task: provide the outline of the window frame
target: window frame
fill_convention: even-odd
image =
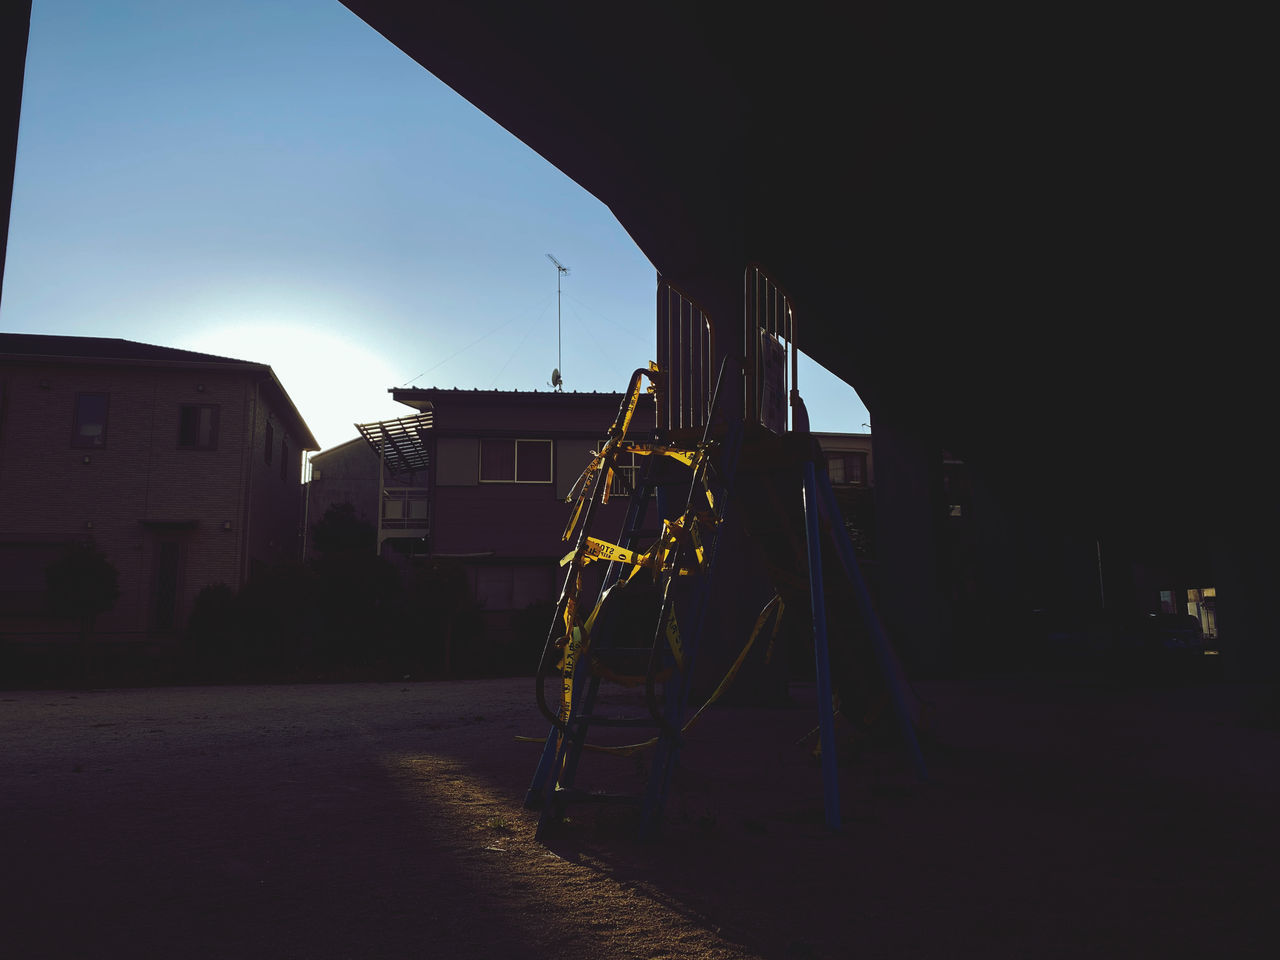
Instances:
[[[481,484],[507,484],[546,485],[555,483],[555,448],[553,440],[546,438],[481,437],[477,446],[477,482]],[[484,452],[486,444],[510,444],[512,469],[510,478],[484,478],[485,468]],[[547,461],[547,470],[545,478],[531,479],[522,478],[520,450],[522,445],[534,444],[545,445]]]
[[[637,487],[642,464],[639,457],[633,450],[622,453],[614,467],[614,472],[609,492],[611,497],[616,496],[629,496]]]
[[[217,450],[220,437],[220,404],[208,404],[180,403],[179,409],[177,448],[185,450]],[[195,428],[195,439],[191,442],[184,442],[184,414],[186,410],[202,411],[207,410],[211,412],[211,417],[208,442],[204,443],[200,442],[200,425],[198,413]]]
[[[847,450],[832,452],[826,456],[828,479],[833,486],[868,486],[869,458],[865,451]]]
[[[109,393],[102,391],[81,391],[76,393],[73,403],[71,435],[71,448],[76,449],[104,449],[107,445],[107,438],[109,419]],[[92,425],[94,421],[82,415],[81,403],[91,398],[101,398],[102,403],[100,431],[96,441],[82,433],[82,427]]]
[[[522,484],[550,484],[554,482],[554,445],[552,440],[535,438],[524,439],[518,438],[515,441],[515,483]],[[546,479],[521,479],[521,461],[520,448],[522,444],[545,444],[547,455],[547,470]]]

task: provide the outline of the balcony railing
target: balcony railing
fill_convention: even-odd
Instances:
[[[699,429],[706,423],[715,386],[715,345],[710,319],[700,306],[670,283],[660,278],[657,291],[657,363],[664,379],[657,416],[658,425],[666,430]]]
[[[774,433],[786,432],[790,388],[796,387],[797,357],[795,346],[795,318],[790,300],[778,285],[757,265],[747,267],[744,277],[744,343],[746,354],[744,377],[744,411]]]
[[[424,487],[397,487],[384,489],[382,503],[382,519],[381,526],[384,531],[427,531],[430,526],[430,503],[428,497],[428,489]]]

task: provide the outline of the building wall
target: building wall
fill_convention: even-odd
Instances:
[[[12,571],[23,555],[39,560],[40,572],[25,571],[26,599],[10,594],[6,613],[0,604],[0,621],[10,631],[56,630],[60,625],[39,615],[39,597],[46,559],[67,541],[92,539],[118,569],[121,596],[114,610],[101,618],[96,628],[104,633],[142,634],[184,627],[194,597],[205,585],[222,582],[237,588],[243,581],[246,545],[252,544],[252,555],[284,555],[296,541],[299,507],[297,463],[282,482],[277,469],[251,479],[250,445],[267,410],[258,398],[254,376],[242,370],[45,362],[7,362],[0,366],[0,550],[9,558],[0,567]],[[102,393],[108,396],[105,438],[97,447],[76,446],[72,439],[77,393]],[[183,405],[217,409],[216,446],[208,450],[179,444]],[[291,459],[300,460],[300,442],[281,429],[288,441]],[[251,504],[244,495],[250,480],[258,483]]]
[[[434,421],[426,439],[431,469],[408,478],[387,478],[387,485],[427,485],[431,498],[430,555],[462,561],[477,597],[491,613],[522,609],[535,600],[554,600],[560,585],[559,559],[572,548],[561,539],[571,509],[564,499],[606,434],[618,410],[619,394],[564,394],[450,390],[428,392]],[[376,525],[378,506],[378,458],[369,445],[362,441],[344,444],[312,456],[313,479],[308,486],[309,523],[314,524],[329,506],[349,500],[363,518]],[[550,483],[482,482],[480,469],[482,440],[551,440]],[[608,540],[617,538],[626,509],[626,497],[618,497],[599,512],[594,534]],[[636,414],[636,429],[650,429],[653,415],[650,400]]]
[[[852,470],[845,470],[843,482],[836,475],[832,476],[832,483],[845,482],[874,487],[874,464],[872,456],[871,434],[814,433],[814,436],[829,461],[834,457],[842,457],[847,454],[852,454],[866,467],[862,478],[857,478]]]
[[[319,522],[330,507],[344,503],[352,503],[358,517],[373,526],[377,526],[379,467],[378,458],[367,442],[361,437],[311,456],[310,478],[304,488],[304,548],[308,557],[312,556],[309,528]]]
[[[588,464],[590,441],[574,438],[553,439],[552,478],[550,483],[481,482],[474,466],[463,480],[459,464],[446,464],[446,457],[465,458],[477,456],[478,443],[457,438],[439,441],[449,446],[449,452],[441,452],[441,471],[454,478],[454,483],[439,482],[436,487],[433,532],[433,552],[448,554],[487,552],[514,558],[551,557],[559,548],[570,511],[563,498]],[[611,502],[601,519],[618,514],[617,506],[625,501],[621,498]]]
[[[351,503],[358,517],[376,529],[380,507],[378,494],[380,478],[388,488],[425,486],[430,478],[427,470],[398,475],[382,469],[377,453],[362,437],[314,455],[311,459],[310,478],[304,489],[304,543],[307,556],[314,557],[309,530],[322,519],[329,508],[345,503]],[[398,531],[390,528],[385,532],[394,538]]]
[[[530,432],[584,433],[604,438],[617,412],[621,396],[607,393],[585,394],[574,393],[471,391],[433,391],[432,400],[436,429],[446,433],[492,434],[496,431],[515,431],[518,436]],[[653,424],[652,402],[642,397],[643,408],[638,408],[633,423],[640,429],[650,429]]]
[[[251,577],[255,569],[294,561],[300,558],[302,545],[302,490],[301,485],[302,443],[297,434],[286,427],[287,420],[282,416],[282,404],[266,382],[253,382],[246,377],[245,407],[249,427],[246,432],[246,482],[247,496],[245,577]]]

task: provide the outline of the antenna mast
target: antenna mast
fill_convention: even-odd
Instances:
[[[547,253],[546,257],[557,268],[557,360],[556,375],[552,377],[557,390],[561,390],[562,376],[561,343],[561,277],[569,275],[569,268],[560,263],[552,254]]]

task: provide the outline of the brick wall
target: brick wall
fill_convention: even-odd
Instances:
[[[118,569],[121,595],[116,608],[98,623],[99,631],[138,634],[184,626],[195,595],[207,584],[222,582],[239,587],[251,556],[274,562],[296,556],[299,529],[301,441],[287,430],[258,385],[259,371],[51,362],[4,362],[0,367],[4,401],[0,418],[0,542],[12,559],[30,545],[33,557],[52,543],[92,538]],[[73,444],[76,396],[82,392],[108,395],[105,437],[100,446],[84,447]],[[206,449],[179,443],[183,405],[217,409],[216,443]],[[27,616],[16,619],[0,609],[0,629],[55,630],[64,625]],[[276,448],[269,468],[262,459],[263,424],[274,416]],[[285,480],[279,471],[281,439],[286,441],[290,463]]]

